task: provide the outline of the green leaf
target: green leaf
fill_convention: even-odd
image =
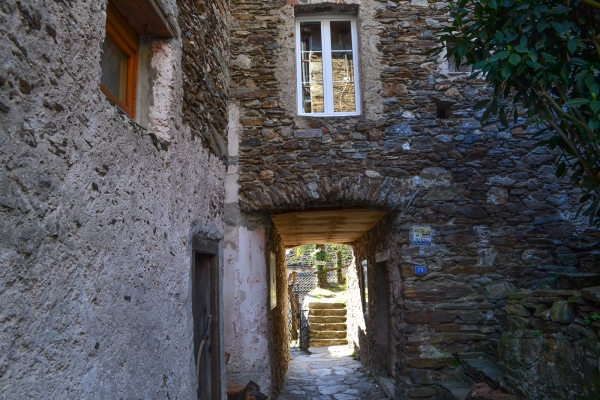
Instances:
[[[498,109],[498,103],[496,99],[493,99],[492,103],[490,105],[486,110],[482,116],[482,121],[485,122],[491,117],[496,114],[496,113]]]
[[[557,60],[551,55],[547,53],[543,52],[541,53],[543,57],[546,61],[550,63],[553,63]]]
[[[599,113],[598,112],[600,109],[600,101],[597,100],[593,100],[590,104],[589,106],[591,110],[595,113]]]
[[[588,87],[592,85],[595,81],[595,78],[593,74],[589,74],[584,80],[584,82]]]
[[[583,70],[585,71],[581,71],[575,75],[574,79],[577,80],[583,80],[591,72],[588,70]]]
[[[588,65],[587,64],[586,60],[583,59],[578,57],[571,57],[570,60],[571,63],[575,65],[580,66],[584,68]]]
[[[518,45],[514,48],[517,52],[522,53],[529,53],[529,49],[526,47],[522,45]]]
[[[512,53],[509,58],[509,63],[513,65],[517,65],[521,60],[521,58],[518,54],[514,53]]]
[[[596,130],[600,125],[600,122],[597,117],[596,118],[595,116],[591,118],[588,123],[588,127],[592,130]]]
[[[510,51],[502,51],[502,52],[494,54],[493,56],[489,58],[490,63],[491,62],[499,60],[508,58],[511,53]]]
[[[539,20],[537,24],[537,30],[540,32],[544,31],[548,26],[549,25],[547,20],[542,18],[542,19]],[[539,16],[538,17],[539,19]]]
[[[502,124],[506,127],[508,126],[508,123],[506,115],[505,108],[504,107],[500,107],[499,112],[499,119]]]
[[[536,48],[537,51],[545,45],[546,38],[547,37],[543,34],[536,39],[535,49]]]
[[[482,60],[475,63],[472,68],[475,70],[479,70],[486,66],[488,64],[488,60]]]
[[[572,53],[574,53],[577,49],[577,44],[575,40],[572,39],[568,41],[567,46],[568,50]]]
[[[497,10],[497,5],[496,0],[486,0],[486,2],[488,5],[489,6],[495,10]]]
[[[563,177],[565,174],[566,170],[566,166],[565,162],[561,162],[558,166],[556,172],[556,177],[559,178]]]
[[[582,98],[573,98],[575,99],[570,99],[566,101],[563,105],[563,107],[567,107],[567,108],[580,106],[581,105],[588,104],[590,101],[588,99]]]
[[[571,9],[567,7],[561,6],[562,7],[557,7],[552,9],[548,11],[548,14],[563,14],[568,13]]]
[[[510,78],[510,77],[512,74],[512,69],[510,65],[508,64],[504,66],[501,71],[501,76],[506,79]]]
[[[589,86],[590,94],[591,92],[594,96],[598,96],[598,95],[600,91],[600,86],[598,83],[594,83],[590,85]]]
[[[522,45],[523,47],[527,46],[527,43],[528,41],[526,36],[521,36],[520,42],[519,42],[521,47]]]
[[[562,34],[566,33],[568,30],[568,22],[566,27],[564,24],[563,24],[553,21],[549,23],[551,24],[551,25],[555,30],[556,31]]]
[[[519,35],[518,33],[514,32],[512,33],[507,34],[506,39],[505,37],[506,42],[511,42],[515,40]]]
[[[539,69],[543,67],[542,64],[539,63],[534,61],[528,60],[527,59],[526,64],[535,69]]]
[[[474,111],[475,110],[479,110],[483,108],[488,104],[489,104],[491,100],[490,99],[487,99],[479,101],[473,106]]]

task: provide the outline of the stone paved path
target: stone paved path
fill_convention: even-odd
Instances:
[[[283,400],[382,400],[387,398],[383,390],[372,378],[358,370],[362,366],[360,362],[353,360],[350,351],[347,346],[331,346],[329,347],[318,347],[309,349],[312,354],[305,353],[297,349],[291,349],[291,359],[283,389],[278,399]]]

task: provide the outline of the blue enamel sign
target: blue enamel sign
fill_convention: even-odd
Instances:
[[[415,266],[415,274],[422,275],[426,274],[427,272],[427,267],[425,266]]]

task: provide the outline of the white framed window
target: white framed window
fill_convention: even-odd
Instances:
[[[296,27],[298,114],[309,116],[348,116],[360,114],[360,102],[358,61],[358,54],[356,18],[347,16],[328,17],[301,17],[296,20]]]

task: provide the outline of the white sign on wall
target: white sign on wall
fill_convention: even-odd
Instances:
[[[432,242],[432,228],[429,226],[416,225],[412,227],[411,238],[413,244],[418,245],[430,245]]]

